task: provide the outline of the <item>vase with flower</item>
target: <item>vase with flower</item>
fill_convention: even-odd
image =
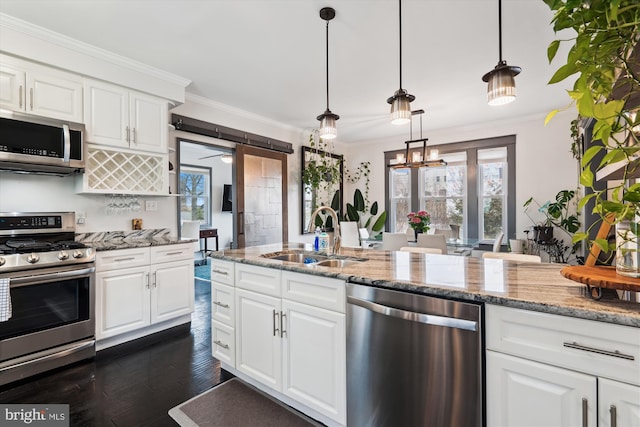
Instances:
[[[410,212],[407,216],[409,225],[414,231],[416,242],[417,240],[418,234],[425,233],[429,230],[430,216],[428,212],[423,210],[416,212]]]

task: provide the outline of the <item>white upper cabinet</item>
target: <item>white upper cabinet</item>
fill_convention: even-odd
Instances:
[[[90,143],[150,152],[167,153],[167,118],[168,104],[166,100],[127,89],[119,86],[97,81],[85,79],[85,112],[86,134],[85,139]]]
[[[82,82],[79,76],[4,55],[0,55],[0,108],[79,123],[83,123],[83,89]]]

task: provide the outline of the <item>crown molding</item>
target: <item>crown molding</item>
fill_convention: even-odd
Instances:
[[[0,51],[47,64],[51,64],[48,52],[42,52],[45,61],[34,55],[30,50],[41,50],[45,46],[51,46],[54,50],[57,49],[75,54],[88,60],[113,66],[119,69],[127,70],[154,78],[174,86],[185,88],[190,84],[191,80],[150,66],[135,60],[110,52],[106,50],[52,31],[6,14],[0,12],[0,30],[4,34],[0,39]],[[58,64],[53,65],[93,77],[104,78],[103,76],[95,76],[90,72],[86,72],[82,69],[78,70],[69,69],[68,64]]]
[[[275,127],[290,132],[303,133],[304,129],[273,120],[257,114],[221,103],[192,93],[187,92],[185,97],[187,101],[231,114],[243,118]]]

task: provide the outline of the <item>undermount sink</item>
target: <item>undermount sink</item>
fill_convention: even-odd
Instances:
[[[329,267],[343,267],[359,262],[359,261],[351,259],[328,259],[321,261],[314,265],[320,266]]]
[[[313,265],[327,267],[343,267],[358,262],[367,260],[363,258],[357,258],[345,257],[337,255],[322,255],[314,252],[304,251],[289,250],[285,252],[279,252],[260,255],[264,258],[275,260],[298,263],[312,266]]]
[[[287,253],[274,256],[264,256],[270,259],[277,260],[307,264],[313,264],[323,260],[327,260],[327,257],[313,254],[297,253]]]

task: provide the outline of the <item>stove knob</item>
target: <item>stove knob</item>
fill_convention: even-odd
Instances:
[[[60,251],[58,255],[58,259],[61,260],[65,260],[69,258],[69,254],[65,251]]]
[[[33,253],[27,256],[27,262],[33,264],[37,263],[40,259],[39,255]]]
[[[3,266],[6,262],[5,258],[4,257],[0,257],[0,266]]]
[[[75,250],[73,253],[73,258],[77,258],[75,259],[82,258],[84,256],[84,252],[81,250]]]

